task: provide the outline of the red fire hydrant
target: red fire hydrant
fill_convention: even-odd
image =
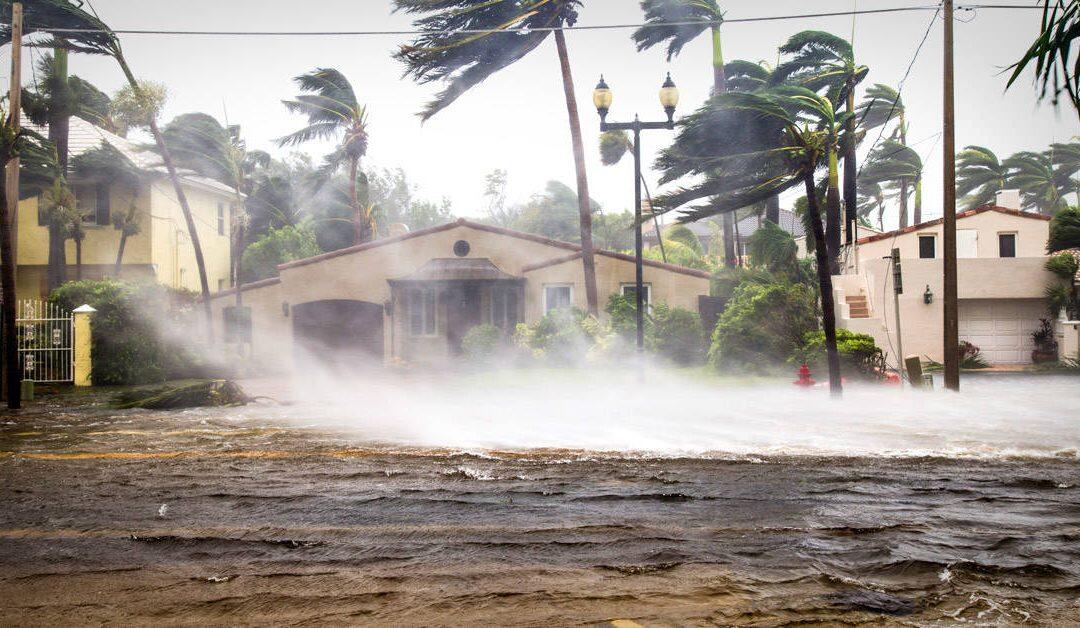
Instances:
[[[792,383],[798,386],[807,387],[815,386],[816,382],[811,376],[810,370],[806,364],[803,364],[797,372],[798,379]]]

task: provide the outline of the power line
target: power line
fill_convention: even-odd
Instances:
[[[939,11],[939,5],[919,5],[914,6],[811,13],[724,19],[720,20],[701,20],[654,24],[627,23],[621,24],[583,25],[555,27],[523,27],[503,29],[395,30],[329,31],[244,31],[208,30],[123,29],[47,29],[53,33],[65,34],[112,33],[119,35],[221,36],[237,36],[241,37],[264,36],[420,36],[466,34],[525,33],[533,32],[575,31],[681,27],[686,26],[708,27],[726,24],[763,22],[912,12]],[[1037,10],[1041,7],[1029,5],[995,4],[973,4],[956,7],[960,10],[973,11],[981,9],[1012,9]]]

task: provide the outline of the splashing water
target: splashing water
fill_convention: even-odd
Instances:
[[[753,383],[743,386],[722,385],[710,377],[656,370],[643,374],[587,370],[525,371],[407,379],[370,375],[346,384],[332,378],[306,379],[298,404],[279,408],[247,407],[238,415],[343,430],[364,443],[486,451],[563,449],[622,455],[689,456],[740,455],[907,456],[1075,456],[1080,446],[1080,379],[1069,376],[986,375],[966,377],[962,392],[922,391],[885,385],[849,384],[841,400],[832,400],[823,387],[806,390],[784,383]]]

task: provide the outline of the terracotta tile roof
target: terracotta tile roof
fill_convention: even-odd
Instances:
[[[1049,217],[1035,213],[1016,210],[993,205],[985,205],[977,208],[956,213],[956,219],[962,219],[990,211],[1026,218],[1049,221]],[[891,238],[913,232],[943,223],[943,217],[933,220],[924,222],[903,228],[858,239],[859,245]]]

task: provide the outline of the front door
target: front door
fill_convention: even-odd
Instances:
[[[481,287],[473,283],[450,287],[446,292],[447,306],[447,337],[450,353],[459,356],[462,352],[462,339],[469,330],[482,322],[481,311]]]

